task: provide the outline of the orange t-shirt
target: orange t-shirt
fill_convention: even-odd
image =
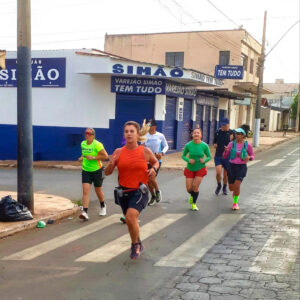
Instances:
[[[124,187],[133,188],[138,188],[141,182],[147,185],[148,181],[148,175],[147,170],[148,172],[147,162],[144,155],[144,146],[140,146],[135,149],[129,149],[124,146],[121,151],[120,155],[117,162],[117,167],[119,171],[119,184]]]

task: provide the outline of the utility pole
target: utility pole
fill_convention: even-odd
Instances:
[[[261,105],[261,92],[263,85],[263,74],[264,70],[265,52],[265,41],[266,27],[267,11],[265,11],[264,16],[264,24],[263,29],[262,46],[261,55],[260,55],[258,64],[259,66],[259,80],[257,88],[257,96],[255,114],[255,126],[253,143],[254,147],[258,147],[259,145],[260,125]]]
[[[17,111],[18,133],[18,185],[17,189],[18,193],[18,201],[29,208],[33,214],[34,210],[33,187],[33,146],[32,123],[32,96],[31,57],[31,7],[30,0],[18,0],[17,3],[17,82]]]
[[[300,91],[300,82],[298,85],[298,95],[297,110],[296,117],[295,128],[295,132],[299,132],[299,121],[300,105],[300,95],[299,97]]]

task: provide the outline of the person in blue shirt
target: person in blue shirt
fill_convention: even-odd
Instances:
[[[151,121],[151,126],[149,131],[146,135],[146,139],[145,146],[149,148],[155,155],[159,162],[159,168],[157,169],[156,176],[157,176],[159,170],[161,166],[162,160],[161,160],[163,155],[165,155],[169,148],[168,144],[164,135],[156,130],[157,128],[157,124],[156,122],[153,118]],[[153,205],[156,201],[157,203],[161,201],[162,199],[161,191],[160,191],[156,177],[153,177],[154,178],[149,179],[148,186],[151,194],[151,198],[148,204],[149,205]]]

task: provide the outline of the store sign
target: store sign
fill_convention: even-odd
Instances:
[[[251,98],[244,98],[244,100],[234,100],[234,104],[239,105],[245,105],[249,106],[251,103]]]
[[[191,71],[191,75],[190,78],[199,82],[207,84],[214,86],[221,86],[223,85],[223,81],[220,79],[210,76],[209,75],[194,71]]]
[[[218,107],[218,99],[213,97],[209,97],[200,95],[196,98],[196,104],[211,106]]]
[[[243,72],[244,74],[243,66],[237,65],[216,65],[215,70],[215,76],[216,78],[225,79],[243,79]]]
[[[112,76],[111,79],[111,92],[119,93],[142,94],[151,94],[149,95],[158,94],[165,94],[165,79],[147,78],[126,77],[122,77]]]
[[[183,112],[184,100],[182,99],[181,98],[178,102],[177,116],[177,120],[179,121],[183,121]]]
[[[191,80],[195,82],[204,83],[205,85],[218,86],[222,86],[223,82],[222,80],[206,74],[192,70],[178,68],[178,67],[173,68],[171,67],[154,65],[150,64],[145,64],[143,65],[139,63],[129,62],[131,63],[125,63],[116,63],[111,65],[111,70],[112,74],[118,75],[122,75],[143,76],[159,77],[167,79],[178,78],[184,79]]]
[[[45,87],[56,88],[65,87],[66,75],[66,58],[34,58],[31,60],[32,72],[32,87]],[[0,70],[0,87],[17,87],[17,59],[6,59],[6,70]]]
[[[194,87],[181,85],[168,82],[166,84],[166,95],[178,97],[189,98],[193,98],[195,97],[197,93],[197,89]]]
[[[171,77],[178,78],[182,77],[184,73],[182,69],[176,68],[166,68],[162,66],[144,66],[126,65],[126,66],[122,64],[114,64],[113,67],[113,73],[116,74],[140,75],[151,76]]]

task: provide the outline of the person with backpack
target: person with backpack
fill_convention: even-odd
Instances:
[[[242,127],[235,130],[235,139],[226,146],[223,154],[223,158],[229,158],[228,174],[229,190],[233,192],[233,203],[232,210],[239,210],[239,206],[238,204],[240,192],[240,187],[243,180],[246,176],[247,172],[247,162],[254,160],[254,154],[252,146],[246,141],[248,130],[245,131]]]
[[[220,120],[220,126],[222,127],[215,132],[214,139],[213,143],[216,150],[214,158],[216,173],[217,187],[214,194],[218,195],[222,188],[221,179],[222,181],[222,168],[223,170],[223,189],[222,191],[224,195],[227,195],[227,181],[228,183],[227,175],[227,171],[229,163],[229,159],[223,158],[224,147],[228,145],[232,139],[233,141],[234,133],[229,127],[229,118],[224,118]]]

